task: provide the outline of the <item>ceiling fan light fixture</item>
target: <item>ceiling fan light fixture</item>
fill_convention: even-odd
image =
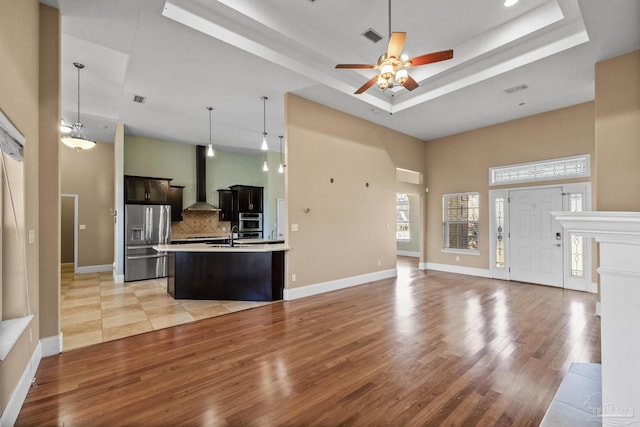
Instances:
[[[61,138],[61,141],[66,145],[73,148],[77,151],[89,149],[93,148],[97,143],[87,138],[84,125],[80,121],[80,70],[85,67],[83,64],[75,62],[73,64],[77,70],[77,101],[78,108],[77,113],[77,120],[72,127],[71,133]]]
[[[405,69],[400,69],[402,70],[398,70],[395,75],[396,81],[401,85],[403,85],[406,81],[408,77],[408,71]]]
[[[518,3],[519,0],[505,0],[504,2],[504,6],[506,7],[510,7]]]
[[[381,76],[379,76],[377,82],[378,87],[383,90],[384,90],[390,87],[389,81],[385,79]]]
[[[380,69],[381,77],[386,80],[389,80],[393,78],[394,74],[394,68],[392,64],[386,63],[388,64],[383,64]]]

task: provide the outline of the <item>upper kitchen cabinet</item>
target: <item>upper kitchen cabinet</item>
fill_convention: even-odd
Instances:
[[[125,203],[160,204],[167,204],[167,193],[169,189],[169,183],[172,179],[162,178],[157,178],[134,176],[130,176],[124,175],[125,185]]]
[[[235,195],[234,204],[235,212],[241,213],[252,212],[259,213],[263,212],[263,187],[248,186],[240,185],[234,185],[229,188],[234,191]]]
[[[219,189],[218,192],[219,202],[218,200],[219,216],[219,221],[230,221],[234,220],[233,215],[233,191],[229,189]]]
[[[169,186],[167,193],[167,203],[171,205],[171,221],[183,221],[183,192],[184,186]]]

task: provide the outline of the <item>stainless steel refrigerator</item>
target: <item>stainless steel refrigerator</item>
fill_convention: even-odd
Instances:
[[[167,276],[168,260],[167,254],[153,249],[153,245],[170,243],[171,214],[169,205],[146,205],[126,204],[125,209],[125,281],[131,281],[148,279]]]

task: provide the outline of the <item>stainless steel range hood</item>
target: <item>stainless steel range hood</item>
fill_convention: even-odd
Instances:
[[[195,150],[196,156],[196,202],[185,208],[185,210],[192,211],[221,211],[217,207],[206,202],[206,147],[201,145],[197,145]]]

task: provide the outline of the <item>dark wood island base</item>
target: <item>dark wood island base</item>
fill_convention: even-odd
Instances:
[[[225,252],[191,252],[185,251],[169,252],[169,262],[167,286],[167,291],[174,299],[268,301],[274,301],[283,299],[284,277],[284,251],[250,252],[237,252],[232,250]]]

